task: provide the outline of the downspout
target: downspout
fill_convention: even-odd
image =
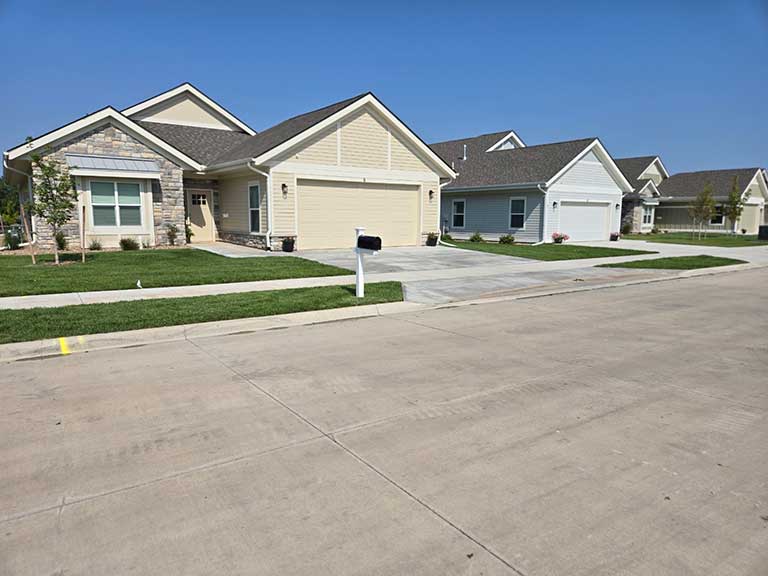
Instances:
[[[546,243],[547,231],[547,218],[548,204],[547,195],[546,184],[536,184],[537,188],[544,196],[544,202],[543,200],[544,207],[542,229],[542,240],[533,244],[534,246],[539,245]]]
[[[272,201],[272,181],[271,172],[264,172],[251,165],[251,161],[246,162],[249,169],[258,174],[265,177],[267,184],[267,210],[268,212],[267,217],[266,244],[268,250],[272,251],[271,236],[273,218]]]
[[[33,198],[33,191],[32,174],[27,173],[12,167],[8,163],[6,154],[4,152],[3,157],[3,166],[5,170],[11,171],[26,177],[28,184],[28,193],[29,201],[32,202]],[[37,240],[36,235],[36,224],[35,219],[30,217],[32,232],[31,230],[32,239],[29,244],[35,244]]]

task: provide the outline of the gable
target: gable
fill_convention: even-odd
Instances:
[[[287,151],[275,157],[269,164],[274,166],[280,163],[291,162],[316,165],[337,166],[348,168],[366,168],[417,172],[429,172],[433,170],[420,153],[397,128],[370,106],[363,106],[350,114],[295,145]]]
[[[159,123],[174,124],[223,130],[241,131],[238,127],[194,95],[187,93],[183,93],[163,101],[131,115],[131,119]]]
[[[566,170],[550,188],[554,191],[563,191],[609,193],[614,193],[622,191],[620,185],[593,149],[588,152]]]
[[[755,176],[749,184],[744,193],[750,193],[746,203],[758,204],[762,201],[768,201],[768,183],[763,175],[762,171],[758,171]]]
[[[639,177],[639,179],[648,179],[653,181],[656,185],[660,184],[664,177],[658,166],[657,162],[655,161],[647,167]]]

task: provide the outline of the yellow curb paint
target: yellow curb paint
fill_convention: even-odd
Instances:
[[[59,340],[60,349],[62,355],[66,355],[70,354],[70,350],[67,342],[65,338],[61,337],[57,340]]]

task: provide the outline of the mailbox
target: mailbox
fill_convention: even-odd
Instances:
[[[380,237],[376,236],[371,236],[361,235],[357,237],[357,248],[362,249],[374,251],[380,251],[382,243]]]

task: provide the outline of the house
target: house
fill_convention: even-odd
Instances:
[[[655,211],[654,226],[662,231],[689,231],[694,229],[694,224],[688,210],[691,203],[700,192],[709,184],[712,188],[717,210],[710,221],[704,224],[704,229],[711,232],[725,232],[742,231],[747,234],[757,234],[759,226],[766,222],[765,206],[768,199],[768,181],[765,170],[760,168],[747,168],[678,173],[664,179],[658,187],[659,197],[659,204]],[[744,202],[743,212],[737,222],[731,222],[723,215],[723,205],[732,189],[735,181]]]
[[[664,179],[668,178],[669,174],[659,156],[644,156],[642,157],[621,158],[614,160],[635,189],[634,191],[624,195],[622,206],[622,227],[628,227],[632,233],[650,233],[654,227],[655,210],[659,203],[659,194],[658,187]]]
[[[131,237],[149,246],[168,244],[168,226],[177,226],[183,244],[185,223],[193,231],[192,242],[222,240],[268,249],[281,250],[282,239],[293,236],[299,249],[352,247],[357,226],[365,226],[369,233],[381,236],[384,245],[417,245],[439,228],[440,184],[453,178],[456,172],[371,93],[362,94],[286,120],[259,133],[189,83],[184,84],[122,110],[108,106],[4,152],[4,175],[32,191],[39,174],[30,159],[34,152],[68,166],[78,193],[78,207],[64,232],[76,246],[82,232],[87,243],[97,239],[105,246],[116,246],[122,237]],[[51,232],[43,222],[32,219],[36,240],[44,247],[52,245]]]
[[[511,130],[468,138],[432,144],[431,148],[452,165],[459,176],[442,187],[441,220],[442,229],[457,238],[465,238],[477,231],[487,239],[496,239],[504,235],[512,235],[520,242],[549,242],[554,231],[568,234],[572,241],[607,240],[611,232],[617,232],[620,225],[622,195],[634,189],[597,138],[528,146]]]

